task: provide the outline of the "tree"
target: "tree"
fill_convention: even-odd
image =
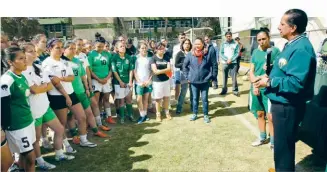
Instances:
[[[199,17],[199,19],[197,25],[195,26],[196,28],[203,27],[210,27],[214,30],[212,31],[205,31],[205,34],[208,34],[209,36],[220,35],[221,33],[219,17]]]
[[[33,18],[21,17],[2,17],[1,20],[1,30],[8,34],[9,38],[18,37],[18,38],[22,37],[26,39],[28,39],[33,36],[39,33],[44,33],[44,31],[40,25],[37,19]]]
[[[127,35],[126,26],[125,28],[124,18],[122,17],[114,17],[114,25],[115,35],[117,36],[124,35],[126,36]]]

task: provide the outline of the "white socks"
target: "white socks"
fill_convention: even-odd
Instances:
[[[95,117],[97,125],[100,126],[102,126],[102,123],[100,115]]]
[[[86,133],[85,135],[80,135],[80,141],[84,143],[88,142]]]
[[[111,109],[109,108],[107,108],[105,109],[106,115],[107,118],[111,116]]]
[[[41,156],[37,158],[36,159],[37,163],[39,164],[43,164],[44,162],[44,160],[42,156]]]

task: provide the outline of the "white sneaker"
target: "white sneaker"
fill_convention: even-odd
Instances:
[[[81,140],[80,145],[80,146],[84,147],[88,147],[92,148],[97,146],[97,144],[93,143],[88,141],[83,143]]]
[[[251,145],[255,147],[268,143],[268,140],[267,139],[261,140],[262,139],[258,139],[251,144]]]
[[[78,152],[73,148],[71,146],[65,147],[64,145],[66,152],[67,153],[73,153],[73,154]]]
[[[55,159],[57,161],[67,160],[71,160],[75,158],[74,156],[70,155],[63,154],[58,156],[56,154]]]
[[[43,164],[36,163],[37,166],[43,170],[50,170],[56,168],[56,166],[45,161],[44,162]]]
[[[42,143],[42,146],[46,149],[53,149],[53,147],[49,141],[48,140],[44,140]]]
[[[118,114],[116,113],[113,115],[112,116],[113,118],[117,118]]]

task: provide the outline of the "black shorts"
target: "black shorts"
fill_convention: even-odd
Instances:
[[[66,101],[65,97],[61,95],[48,95],[48,98],[50,102],[50,106],[52,109],[53,110],[57,110],[67,108]],[[80,103],[80,102],[77,97],[74,91],[73,93],[69,95],[70,98],[72,102],[72,106],[76,104]]]

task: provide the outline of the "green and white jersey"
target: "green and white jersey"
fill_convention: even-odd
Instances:
[[[117,72],[121,80],[125,83],[129,83],[129,75],[130,71],[134,70],[134,68],[133,61],[134,61],[131,57],[126,54],[124,59],[122,58],[117,54],[113,56],[112,63],[112,68],[113,72]],[[113,83],[117,85],[119,84],[118,80],[116,79],[114,79]]]
[[[82,52],[81,52],[75,57],[77,58],[82,62],[84,69],[86,72],[86,68],[90,66],[89,61],[88,63],[88,58],[86,54]]]
[[[105,51],[103,51],[100,53],[96,52],[98,51],[92,50],[88,55],[88,59],[90,66],[90,68],[92,71],[98,78],[103,79],[107,77],[111,69],[110,70],[111,64],[111,54]]]
[[[30,110],[30,106],[28,102],[28,96],[30,95],[30,91],[26,78],[22,75],[18,76],[9,70],[4,74],[2,75],[0,80],[1,90],[1,97],[5,97],[10,96],[11,101],[10,103],[10,107],[11,113],[9,117],[7,118],[11,118],[10,122],[12,123],[5,125],[9,127],[5,130],[11,130],[9,131],[22,129],[30,125],[34,120],[32,116],[32,114]],[[0,114],[3,115],[9,115],[7,114]]]
[[[84,85],[82,81],[82,77],[86,75],[86,73],[83,66],[82,62],[78,59],[74,57],[70,63],[71,63],[72,69],[75,77],[72,83],[74,90],[75,93],[78,94],[85,93],[85,90]]]
[[[50,101],[49,103],[48,97],[46,92],[42,93],[36,94],[30,94],[29,98],[29,102],[32,114],[34,119],[36,119],[41,117],[45,114],[49,107]],[[40,86],[42,84],[51,82],[47,73],[45,72],[41,72],[39,77],[35,72],[35,70],[33,66],[27,66],[27,69],[21,73],[25,76],[29,86],[30,87],[34,85]],[[39,68],[41,71],[40,67]]]

